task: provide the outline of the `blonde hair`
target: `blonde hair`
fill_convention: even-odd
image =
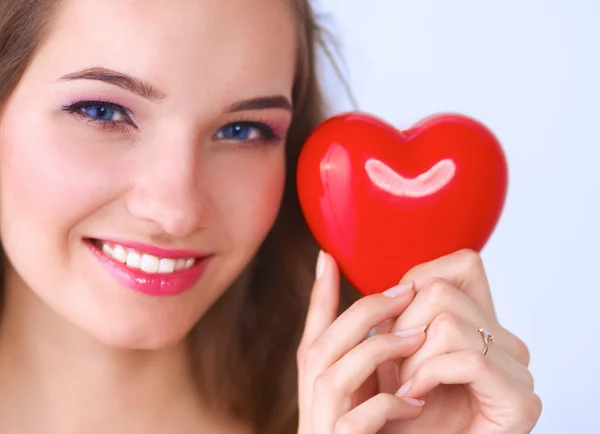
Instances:
[[[296,349],[302,333],[318,250],[318,246],[305,223],[296,194],[296,164],[301,147],[312,130],[324,119],[326,112],[317,74],[317,49],[327,45],[326,35],[320,27],[308,0],[290,0],[298,21],[298,66],[293,92],[295,111],[287,142],[287,176],[283,201],[279,216],[252,263],[229,289],[211,308],[191,331],[189,340],[194,357],[191,361],[196,376],[199,393],[225,416],[234,418],[260,433],[297,433],[297,388]],[[18,82],[48,28],[61,0],[0,0],[0,112]],[[340,311],[345,308],[359,296],[343,278]]]

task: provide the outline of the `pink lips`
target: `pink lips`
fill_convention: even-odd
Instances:
[[[140,270],[130,268],[106,255],[90,239],[85,242],[108,273],[120,283],[137,292],[152,296],[172,296],[182,294],[191,288],[202,276],[207,266],[211,256],[206,254],[188,251],[167,250],[142,244],[136,243],[102,240],[117,244],[159,257],[175,259],[182,258],[196,258],[196,262],[191,268],[171,273],[150,274]]]

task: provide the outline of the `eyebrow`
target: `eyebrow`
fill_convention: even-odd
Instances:
[[[148,100],[155,102],[162,101],[168,96],[150,84],[139,79],[116,71],[101,67],[94,67],[62,76],[58,81],[91,80],[99,81],[120,87]],[[234,113],[242,111],[262,110],[276,108],[292,111],[293,106],[289,99],[282,95],[278,95],[245,100],[237,102],[229,106],[224,113]]]
[[[166,98],[166,94],[160,91],[151,85],[139,79],[108,69],[100,67],[95,67],[68,74],[60,78],[59,81],[90,80],[94,80],[103,82],[120,87],[151,101],[156,102],[160,101]]]
[[[292,111],[292,104],[289,99],[281,95],[279,96],[273,96],[251,99],[237,102],[228,107],[225,113],[233,113],[243,111],[258,110],[262,110],[276,108]]]

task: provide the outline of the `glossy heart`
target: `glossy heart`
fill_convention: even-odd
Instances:
[[[298,162],[297,181],[300,203],[309,227],[323,249],[333,255],[347,279],[364,295],[381,292],[395,285],[409,269],[416,265],[464,248],[480,251],[491,236],[503,209],[507,188],[507,164],[501,145],[492,132],[479,122],[461,115],[439,115],[428,118],[406,131],[400,131],[373,116],[357,113],[349,113],[329,119],[315,129],[302,149]]]

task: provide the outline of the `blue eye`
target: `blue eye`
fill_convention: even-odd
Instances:
[[[108,129],[119,127],[135,126],[127,110],[123,107],[113,103],[98,101],[82,101],[62,108],[67,112],[76,115],[91,123],[97,123]]]
[[[251,141],[263,139],[275,139],[276,137],[272,129],[265,124],[250,122],[235,122],[227,125],[220,129],[216,135],[218,139],[238,141]]]
[[[106,104],[101,105],[100,104],[96,105],[92,105],[85,107],[81,107],[81,113],[93,119],[105,121],[117,121],[122,120],[122,114],[113,107],[111,107]]]

